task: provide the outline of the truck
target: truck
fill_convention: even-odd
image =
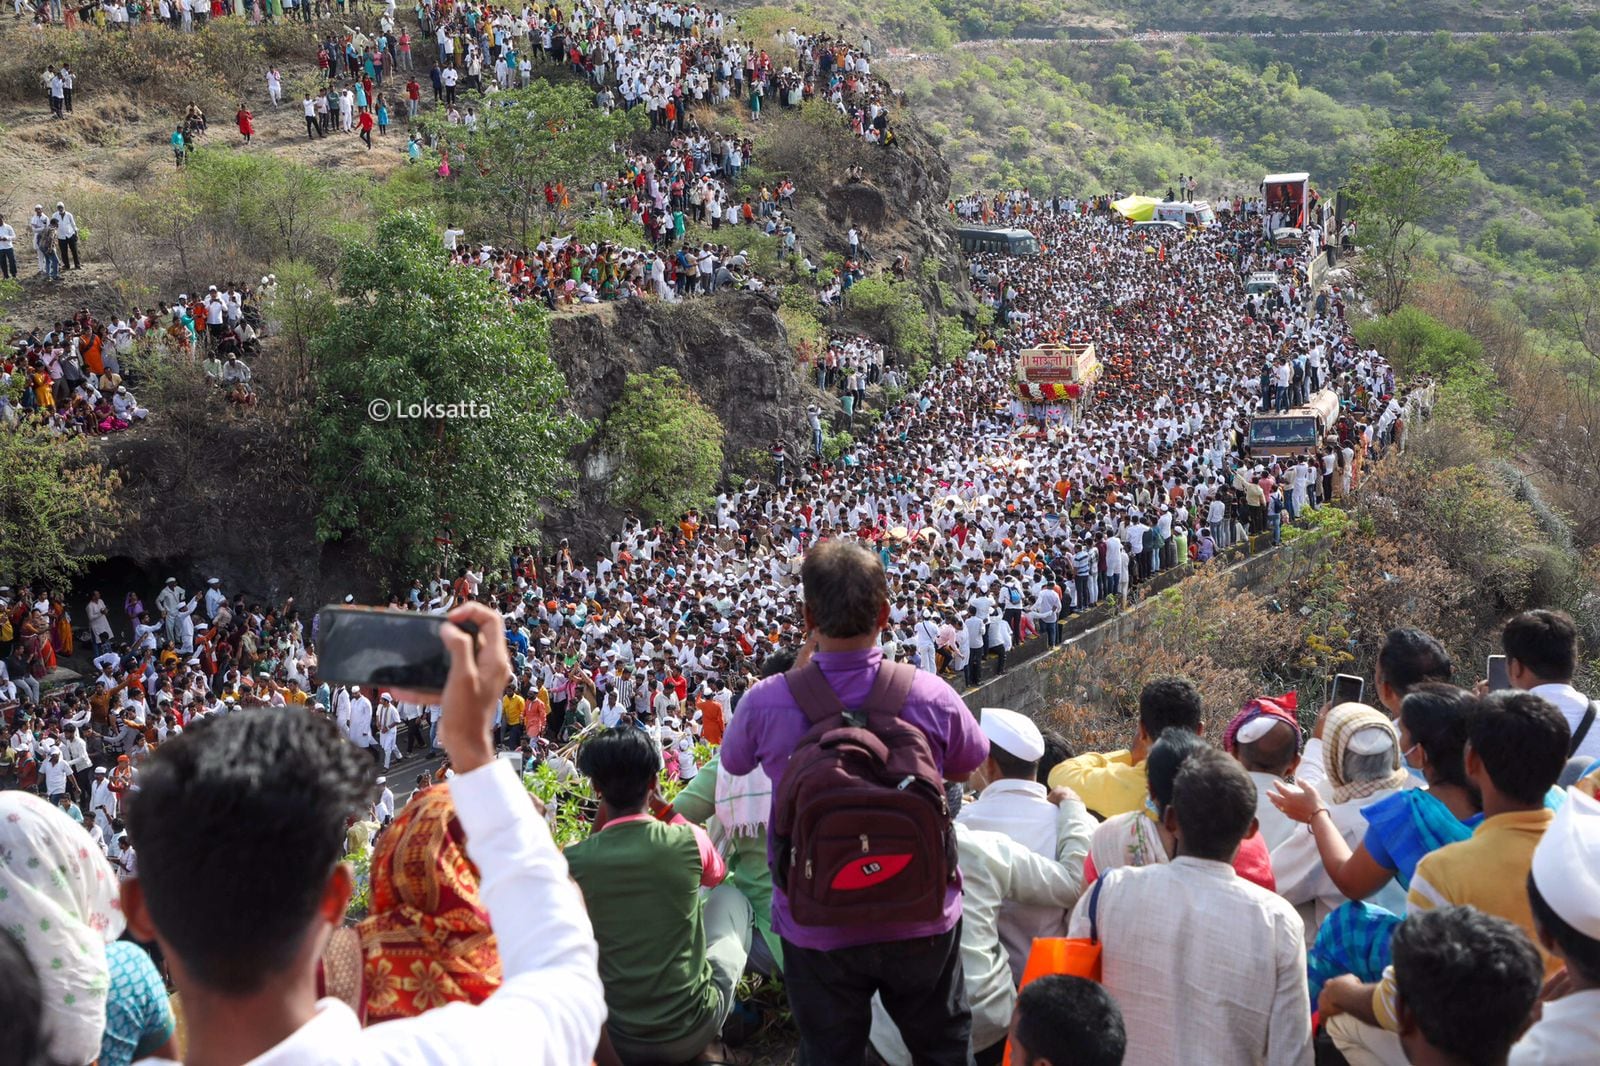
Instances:
[[[1261,186],[1264,201],[1263,224],[1269,236],[1278,230],[1288,228],[1303,230],[1313,224],[1309,214],[1310,195],[1309,174],[1304,172],[1265,175]]]
[[[1248,449],[1251,456],[1289,457],[1315,453],[1333,431],[1340,412],[1339,394],[1329,388],[1312,395],[1307,403],[1284,412],[1259,411],[1251,419],[1248,434]]]

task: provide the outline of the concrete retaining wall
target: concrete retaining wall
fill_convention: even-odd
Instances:
[[[1161,575],[1141,588],[1141,602],[1118,613],[1096,610],[1064,624],[1065,640],[1055,648],[1048,648],[1043,638],[1028,642],[1009,659],[1007,672],[963,693],[963,700],[975,711],[985,706],[1004,707],[1033,716],[1067,696],[1061,689],[1070,672],[1059,668],[1066,648],[1076,648],[1088,654],[1127,637],[1149,623],[1152,614],[1146,609],[1152,596],[1194,574],[1192,566],[1186,566]],[[1234,588],[1261,593],[1274,591],[1309,574],[1327,552],[1327,538],[1306,536],[1294,543],[1261,550],[1226,567],[1222,574]]]

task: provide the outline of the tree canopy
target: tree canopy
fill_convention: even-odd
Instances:
[[[612,489],[616,502],[636,507],[655,519],[671,519],[693,507],[703,507],[713,494],[722,466],[724,429],[718,417],[705,406],[698,395],[672,367],[660,367],[646,373],[628,374],[623,395],[607,415],[604,440],[607,447],[619,454],[623,464]]]
[[[1448,215],[1452,205],[1451,188],[1471,167],[1470,161],[1448,148],[1449,135],[1433,128],[1390,128],[1380,135],[1367,160],[1352,167],[1349,189],[1355,201],[1360,243],[1371,259],[1371,279],[1379,310],[1386,315],[1400,308],[1413,275],[1416,255],[1422,236],[1421,223]]]
[[[545,183],[563,183],[573,195],[601,176],[615,144],[626,140],[634,121],[627,111],[598,111],[589,93],[574,83],[537,81],[529,87],[486,97],[475,130],[450,125],[441,128],[441,151],[448,151],[453,175],[441,190],[452,211],[460,212],[459,222],[472,216],[477,230],[526,246],[546,211]]]
[[[81,551],[82,546],[107,536],[120,508],[116,493],[120,480],[90,456],[90,444],[83,438],[63,437],[36,425],[26,424],[13,428],[0,425],[0,578],[17,585],[60,589],[98,557]]]
[[[588,433],[584,422],[565,408],[566,380],[548,355],[548,312],[532,302],[513,307],[504,289],[482,272],[449,264],[433,214],[406,210],[379,222],[374,243],[348,246],[339,270],[339,314],[310,344],[315,392],[312,473],[321,501],[317,535],[326,541],[354,532],[366,540],[374,554],[414,570],[439,561],[442,547],[477,559],[497,557],[542,515],[542,502],[560,496],[572,475],[567,452]]]

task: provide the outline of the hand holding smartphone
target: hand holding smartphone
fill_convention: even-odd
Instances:
[[[1491,655],[1487,657],[1487,673],[1488,691],[1492,692],[1506,690],[1512,687],[1509,677],[1507,661],[1507,656],[1503,655]]]

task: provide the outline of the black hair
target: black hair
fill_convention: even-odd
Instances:
[[[1530,870],[1527,885],[1530,907],[1535,926],[1553,941],[1570,971],[1591,985],[1600,983],[1600,940],[1573,927],[1555,912],[1539,890]]]
[[[1190,756],[1211,746],[1202,737],[1185,729],[1174,728],[1164,731],[1150,749],[1146,760],[1148,792],[1162,813],[1171,804],[1174,784],[1178,771]]]
[[[1039,783],[1047,785],[1050,772],[1062,762],[1074,757],[1076,753],[1060,733],[1053,730],[1043,730],[1042,735],[1045,746],[1045,751],[1037,767],[1035,778]]]
[[[1186,678],[1168,675],[1155,678],[1144,685],[1139,697],[1139,721],[1148,737],[1157,738],[1167,729],[1176,727],[1195,733],[1200,732],[1204,710],[1202,698],[1196,686]]]
[[[1387,684],[1402,694],[1424,681],[1449,681],[1453,674],[1453,663],[1449,655],[1438,641],[1427,633],[1412,627],[1400,627],[1389,632],[1380,648],[1377,661]]]
[[[1464,747],[1469,735],[1473,716],[1480,708],[1472,693],[1452,685],[1436,682],[1426,682],[1417,686],[1403,698],[1400,710],[1400,723],[1413,740],[1425,753],[1436,783],[1472,789],[1464,769]]]
[[[1481,710],[1474,715],[1468,736],[1493,785],[1510,799],[1528,807],[1538,806],[1551,787],[1555,785],[1567,763],[1571,732],[1564,714],[1543,698],[1522,691],[1508,690],[1493,693],[1479,701]]]
[[[1394,933],[1391,950],[1397,993],[1428,1045],[1473,1066],[1503,1064],[1510,1049],[1524,1031],[1543,984],[1543,963],[1535,947],[1522,930],[1507,920],[1466,906],[1447,906],[1410,914]]]
[[[1230,863],[1256,816],[1257,793],[1254,783],[1238,762],[1212,747],[1189,755],[1179,768],[1172,792],[1172,806],[1175,810],[1184,855]]]
[[[6,1049],[7,1061],[23,1066],[49,1066],[48,1041],[44,1026],[44,999],[39,977],[26,951],[10,931],[0,926],[0,1002],[6,1003],[6,1009],[0,1012],[0,1046]]]
[[[761,664],[758,673],[761,680],[774,675],[786,672],[794,666],[797,658],[797,649],[787,647],[781,647],[769,654]]]
[[[661,758],[648,733],[640,729],[628,727],[605,731],[585,742],[578,751],[576,762],[578,770],[590,779],[594,787],[613,810],[630,811],[642,808],[661,768]]]
[[[1005,779],[1035,780],[1041,765],[1039,760],[1024,760],[1005,750],[997,744],[991,742],[989,746],[989,756],[994,759]]]
[[[853,541],[830,539],[819,542],[806,553],[801,572],[805,607],[818,630],[827,636],[844,640],[876,632],[881,611],[888,602],[886,576],[879,557]]]
[[[1543,683],[1565,683],[1570,681],[1575,673],[1577,658],[1577,632],[1573,620],[1565,612],[1536,609],[1519,614],[1506,623],[1500,640],[1507,658],[1517,660]]]
[[[1126,1051],[1126,1034],[1120,1009],[1102,984],[1079,976],[1048,975],[1028,984],[1017,997],[1014,1035],[1031,1057],[1046,1059],[1059,1066],[1121,1066]]]
[[[142,767],[141,787],[130,802],[129,829],[140,859],[139,881],[150,917],[164,940],[198,982],[225,996],[254,994],[291,964],[313,919],[334,866],[343,855],[346,816],[366,807],[373,764],[324,717],[281,711],[209,717],[157,748]]]

